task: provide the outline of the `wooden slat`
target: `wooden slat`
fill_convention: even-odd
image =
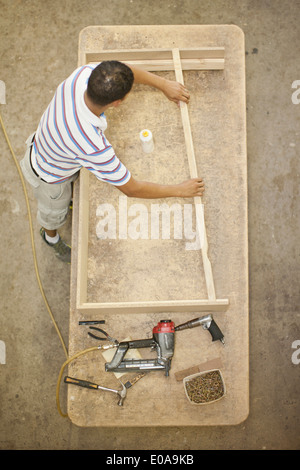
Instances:
[[[80,172],[80,184],[78,226],[78,249],[77,272],[77,304],[78,306],[85,302],[87,298],[87,283],[88,275],[87,271],[88,261],[88,248],[89,226],[89,171],[83,168]]]
[[[135,60],[172,60],[172,49],[121,49],[117,49],[113,50],[105,50],[95,53],[85,53],[85,63],[92,62],[97,62],[101,60],[118,60],[122,61]],[[180,49],[181,60],[190,59],[224,59],[225,53],[225,49],[222,47],[206,47],[202,48]]]
[[[174,64],[171,49],[166,49],[136,50],[133,49],[129,50],[108,50],[97,53],[86,53],[85,63],[98,63],[104,60],[116,60],[125,62],[129,65],[138,67],[148,71],[167,71],[174,70]],[[225,53],[224,48],[218,47],[213,47],[209,48],[180,49],[182,68],[184,70],[219,70],[224,69],[224,57]]]
[[[202,202],[200,197],[195,197],[194,200],[195,205],[197,226],[200,239],[203,263],[208,297],[211,300],[217,299],[216,298],[214,283],[211,264],[208,255],[208,246]],[[181,101],[180,106],[186,146],[191,178],[197,178],[198,176],[192,136],[189,117],[187,104]],[[179,49],[172,49],[176,79],[176,80],[184,85]]]
[[[174,67],[173,60],[167,59],[161,61],[157,60],[127,60],[123,62],[130,66],[139,68],[143,70],[151,72],[164,71],[173,71]],[[182,61],[182,70],[220,70],[224,69],[224,59],[187,59]],[[88,62],[92,64],[96,64],[99,62]]]
[[[125,302],[90,303],[83,303],[77,306],[78,310],[87,313],[99,312],[100,313],[124,313],[128,314],[147,313],[182,312],[224,312],[228,309],[229,303],[228,299],[216,299],[215,301],[203,299],[204,300],[177,300],[155,301]]]

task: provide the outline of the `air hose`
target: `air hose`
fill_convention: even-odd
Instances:
[[[33,227],[31,214],[29,200],[26,187],[24,178],[20,167],[12,147],[7,134],[2,118],[0,113],[0,121],[3,132],[7,143],[11,153],[19,175],[22,185],[25,197],[26,204],[27,208],[29,223],[30,235],[32,248],[35,271],[37,279],[38,284],[48,312],[57,332],[63,347],[66,357],[68,357],[68,352],[61,334],[58,327],[56,323],[44,291],[40,277],[38,267],[35,247],[34,240]]]
[[[59,414],[63,417],[68,417],[68,415],[63,413],[61,410],[59,402],[59,391],[61,379],[64,370],[67,365],[72,361],[78,357],[86,353],[99,349],[99,347],[94,347],[86,349],[77,353],[71,357],[68,356],[68,352],[60,331],[57,325],[50,307],[43,288],[39,273],[34,239],[33,227],[30,207],[28,195],[25,182],[24,177],[6,131],[2,118],[0,113],[0,122],[2,129],[4,135],[18,172],[22,185],[24,193],[27,208],[29,223],[30,234],[32,250],[33,254],[34,266],[37,280],[40,291],[50,317],[58,335],[65,353],[67,359],[62,366],[59,374],[57,383],[56,392],[56,402]]]
[[[63,417],[68,417],[68,415],[63,413],[60,407],[59,392],[62,375],[64,370],[67,365],[75,359],[82,355],[92,351],[98,350],[99,349],[98,345],[96,348],[96,346],[84,350],[77,353],[72,356],[65,361],[61,368],[58,378],[56,390],[56,401],[57,407],[59,414]]]

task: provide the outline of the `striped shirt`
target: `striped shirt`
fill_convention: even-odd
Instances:
[[[86,65],[77,69],[63,82],[59,85],[51,102],[41,118],[35,137],[32,155],[32,166],[42,179],[49,183],[60,183],[68,179],[83,167],[87,168],[100,180],[115,185],[122,185],[128,182],[130,178],[130,173],[115,154],[114,149],[104,135],[107,125],[104,114],[98,117],[89,110],[84,101],[84,95],[89,77],[95,65]]]

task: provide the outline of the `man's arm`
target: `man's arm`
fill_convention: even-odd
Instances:
[[[178,82],[166,79],[150,72],[145,71],[135,67],[128,65],[131,69],[134,75],[134,83],[147,85],[152,86],[162,91],[169,100],[173,101],[178,104],[181,101],[188,103],[190,98],[190,95],[188,91],[183,85]]]
[[[131,176],[129,182],[121,186],[117,186],[117,188],[129,197],[149,199],[155,199],[173,197],[188,198],[202,196],[204,192],[204,184],[201,178],[190,179],[179,184],[169,185],[164,185],[136,180]]]

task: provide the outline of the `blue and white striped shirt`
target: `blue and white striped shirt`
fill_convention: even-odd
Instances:
[[[61,183],[73,175],[83,167],[88,168],[99,180],[115,185],[122,185],[128,182],[130,178],[130,172],[120,161],[116,155],[113,148],[104,135],[107,125],[104,114],[98,117],[89,110],[84,101],[84,94],[90,74],[95,66],[90,64],[76,69],[66,80],[59,85],[51,102],[41,118],[35,137],[32,155],[32,164],[35,171],[48,183]]]

